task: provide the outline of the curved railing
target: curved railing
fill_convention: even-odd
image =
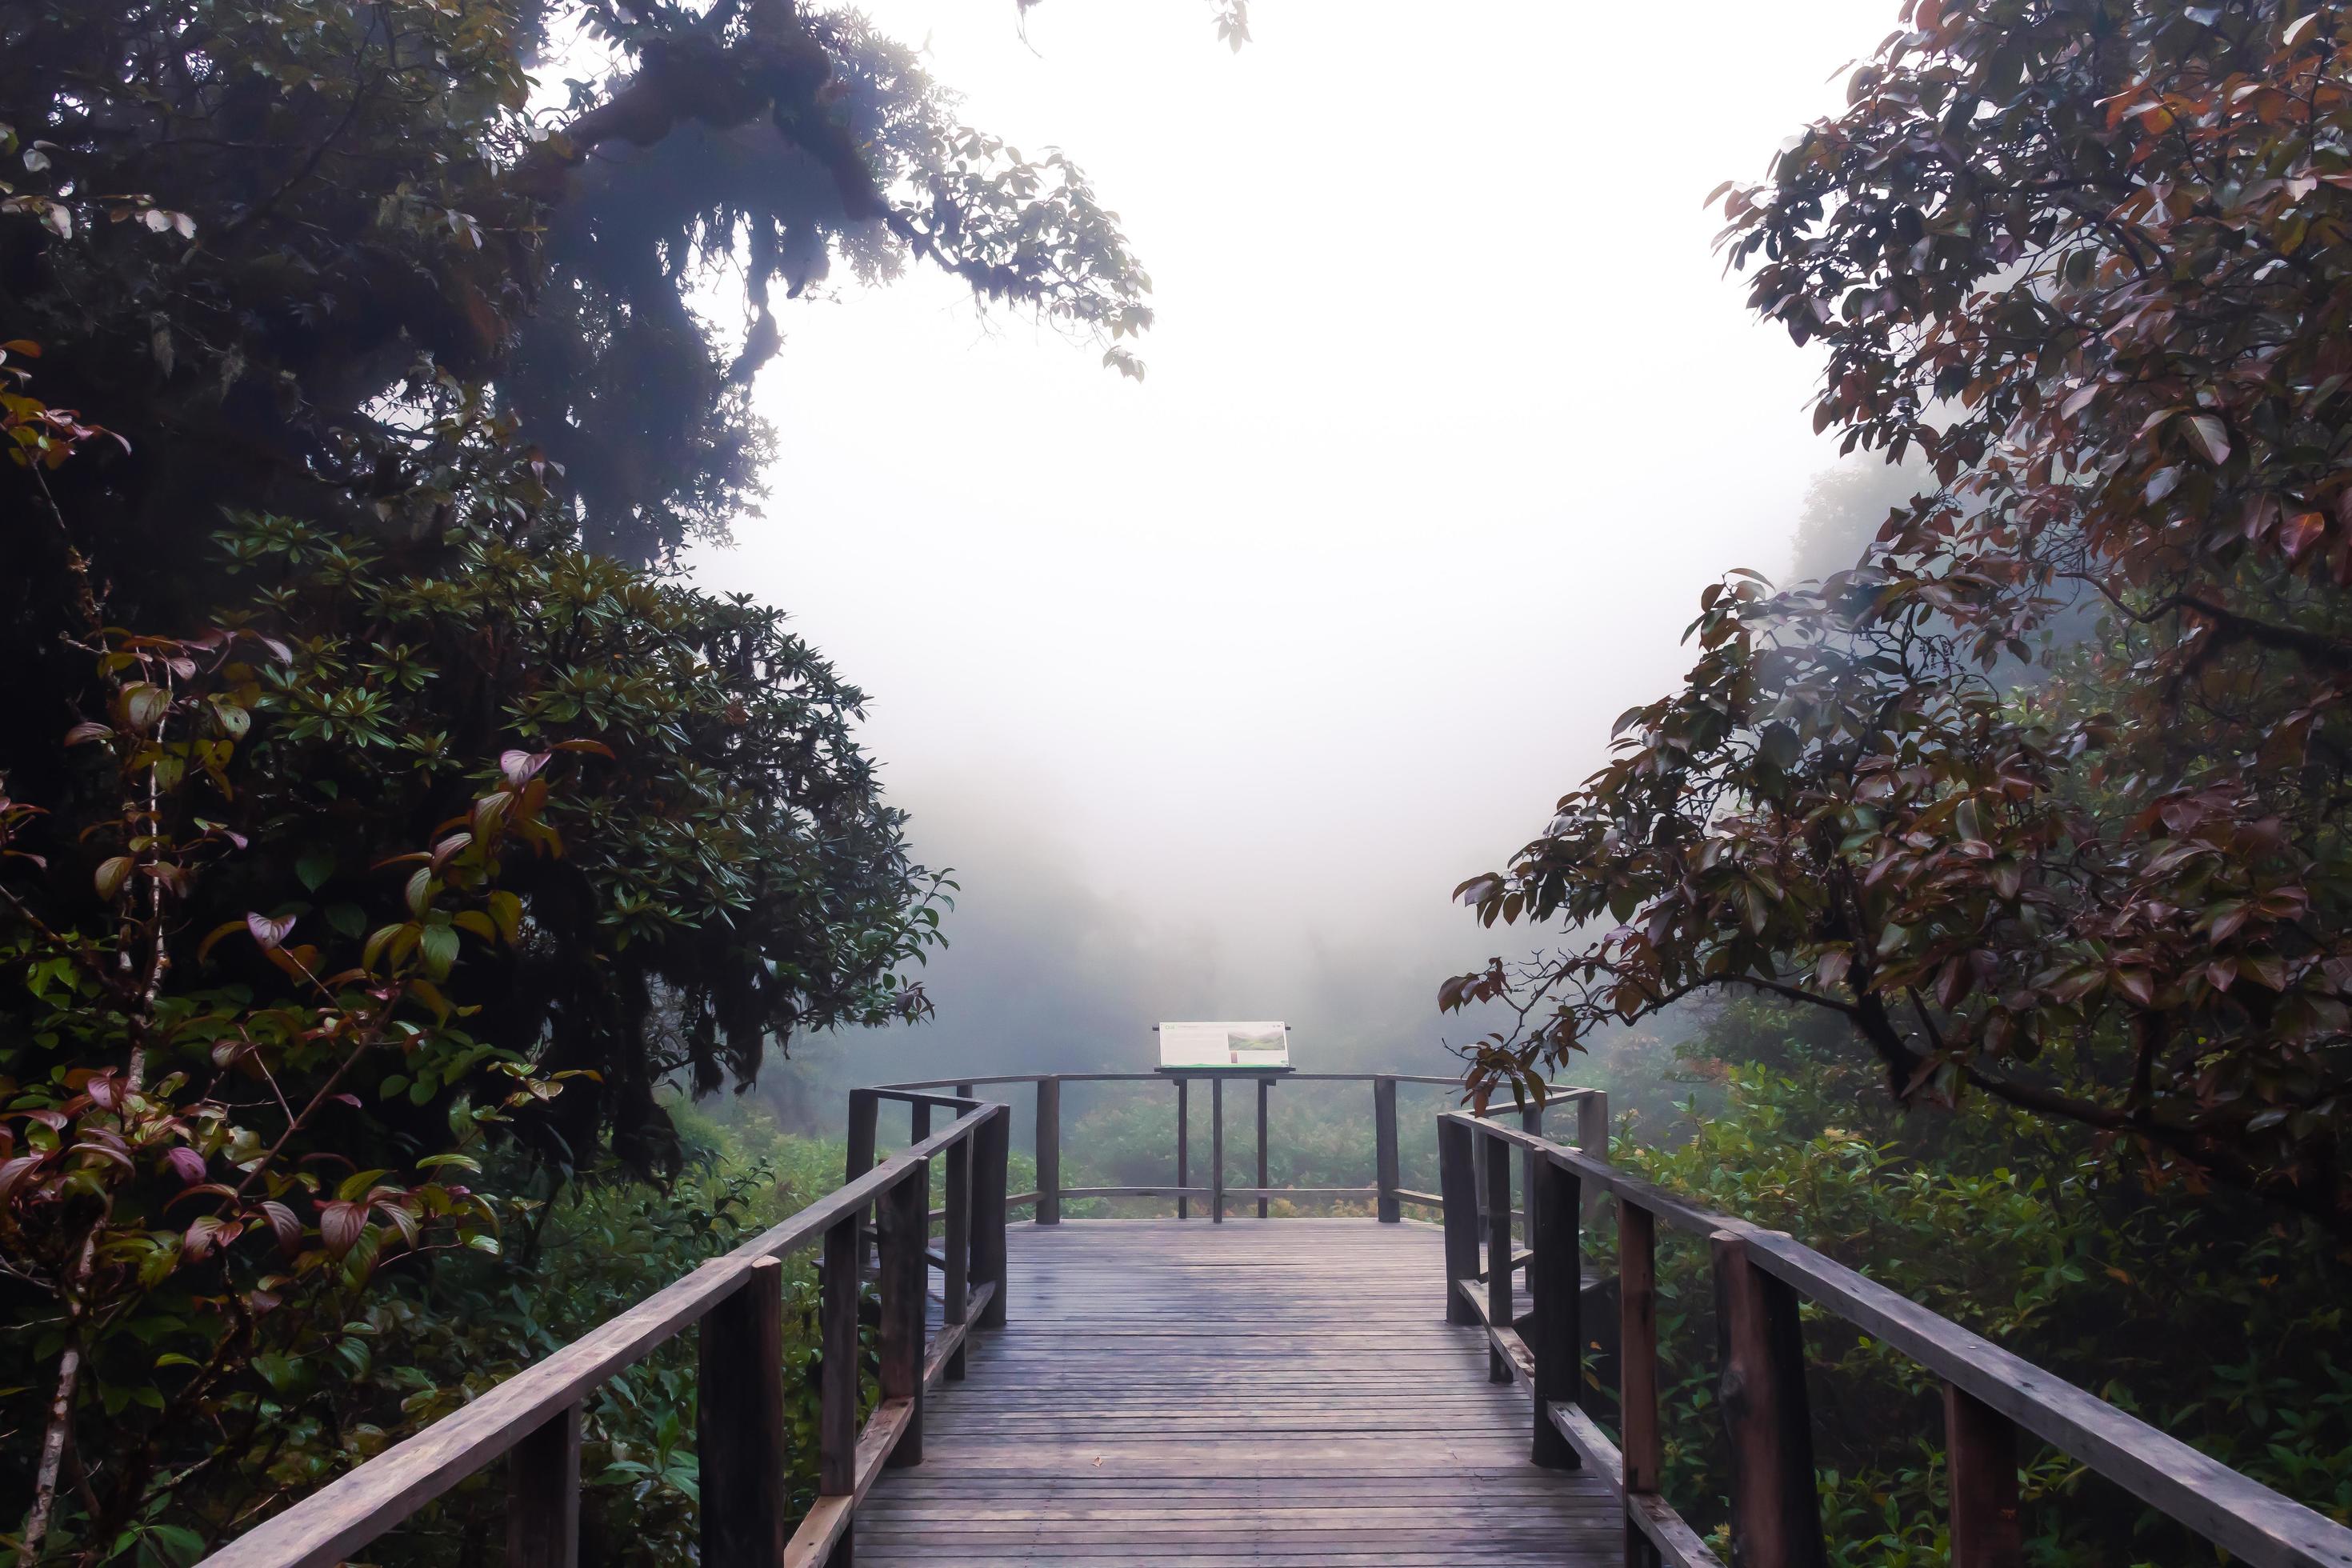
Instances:
[[[1381,1223],[1398,1223],[1406,1205],[1442,1209],[1442,1196],[1402,1186],[1396,1093],[1399,1085],[1437,1086],[1460,1091],[1460,1078],[1372,1073],[1271,1073],[1258,1069],[1182,1069],[1156,1071],[1013,1074],[914,1081],[851,1091],[848,1173],[854,1177],[871,1166],[876,1153],[879,1100],[945,1089],[968,1100],[979,1089],[1034,1085],[1036,1190],[1010,1196],[1013,1207],[1034,1205],[1038,1225],[1058,1224],[1068,1199],[1144,1197],[1173,1200],[1178,1219],[1186,1218],[1195,1199],[1206,1203],[1212,1222],[1223,1222],[1230,1199],[1255,1200],[1257,1217],[1268,1217],[1273,1198],[1372,1198]],[[1062,1086],[1074,1082],[1166,1083],[1172,1086],[1176,1109],[1171,1184],[1163,1185],[1064,1187],[1061,1184]],[[1269,1184],[1269,1102],[1278,1084],[1358,1083],[1370,1086],[1375,1136],[1376,1183],[1361,1187],[1276,1187]],[[1549,1090],[1549,1106],[1529,1106],[1516,1111],[1525,1132],[1540,1136],[1549,1107],[1570,1106],[1576,1114],[1576,1145],[1605,1160],[1610,1125],[1606,1091],[1561,1086]],[[1255,1086],[1255,1184],[1236,1186],[1226,1183],[1224,1090],[1227,1081]],[[1204,1081],[1210,1086],[1211,1181],[1203,1187],[1191,1177],[1192,1087]],[[928,1127],[927,1114],[919,1106],[910,1123],[910,1142],[920,1142]]]

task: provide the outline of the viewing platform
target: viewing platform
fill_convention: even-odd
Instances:
[[[1354,1082],[1370,1089],[1377,1172],[1363,1188],[1269,1188],[1265,1083],[1257,1084],[1257,1182],[1226,1185],[1223,1077],[1210,1081],[1213,1169],[1199,1184],[1187,1165],[1192,1074],[1176,1076],[1175,1181],[1168,1186],[1063,1188],[1061,1095],[1066,1081],[1160,1082],[1159,1074],[1042,1075],[855,1090],[845,1184],[221,1548],[201,1568],[333,1568],[470,1476],[505,1465],[508,1568],[578,1568],[582,1413],[600,1385],[688,1330],[698,1363],[695,1440],[703,1568],[848,1568],[861,1564],[1483,1565],[1722,1568],[1716,1551],[1664,1493],[1655,1248],[1661,1226],[1700,1238],[1713,1272],[1714,1375],[1696,1419],[1717,1425],[1728,1459],[1727,1531],[1738,1568],[1827,1568],[1804,1362],[1808,1327],[1838,1319],[1913,1362],[1943,1394],[1942,1465],[1955,1568],[2022,1568],[2018,1463],[2026,1443],[2047,1443],[2152,1510],[2255,1568],[2352,1568],[2352,1532],[1792,1238],[1692,1205],[1607,1163],[1605,1100],[1592,1090],[1554,1089],[1575,1110],[1580,1147],[1547,1139],[1538,1112],[1436,1114],[1439,1193],[1400,1184],[1397,1086],[1448,1082],[1390,1075],[1294,1075],[1283,1081]],[[817,1255],[821,1387],[815,1505],[793,1517],[784,1363],[782,1259]],[[1066,1199],[1150,1197],[1197,1217],[1066,1220]],[[1008,1190],[1014,1096],[1033,1117],[1038,1190]],[[1616,1224],[1605,1290],[1587,1273],[1586,1230],[1606,1204]],[[1285,1197],[1363,1204],[1370,1218],[1272,1216]],[[884,1105],[905,1107],[906,1144],[877,1160]],[[1604,1428],[1584,1402],[1603,1373],[1615,1384]]]
[[[1007,1272],[1018,1281],[1006,1329],[983,1336],[969,1353],[967,1382],[939,1390],[927,1410],[922,1465],[885,1472],[856,1515],[856,1562],[866,1568],[954,1563],[1305,1568],[1314,1565],[1600,1564],[1622,1561],[1622,1518],[1605,1483],[1530,1463],[1526,1398],[1488,1381],[1485,1334],[1445,1324],[1443,1236],[1433,1226],[1341,1219],[1242,1220],[1216,1227],[1199,1219],[1076,1221],[1011,1231]]]

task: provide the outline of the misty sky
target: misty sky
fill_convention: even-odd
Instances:
[[[1556,796],[1602,761],[1611,720],[1665,689],[1688,662],[1678,640],[1702,585],[1735,564],[1780,573],[1806,479],[1833,459],[1803,412],[1819,362],[1748,317],[1708,243],[1720,219],[1700,202],[1721,179],[1757,177],[1785,138],[1841,101],[1842,68],[1895,26],[1896,0],[1647,6],[1255,0],[1255,42],[1236,58],[1217,45],[1205,0],[1045,0],[1019,32],[1012,4],[880,0],[870,10],[966,95],[967,119],[1034,153],[1057,144],[1085,165],[1153,276],[1159,316],[1141,386],[1100,367],[1097,352],[1008,314],[983,320],[961,288],[933,272],[787,309],[785,348],[759,389],[782,436],[769,510],[695,563],[702,583],[774,602],[873,699],[865,734],[927,862],[955,867],[964,889],[929,980],[941,1013],[926,1029],[816,1047],[862,1076],[1149,1061],[1156,1018],[1287,1018],[1298,1059],[1443,1071],[1435,984],[1499,948],[1447,896],[1537,832]]]

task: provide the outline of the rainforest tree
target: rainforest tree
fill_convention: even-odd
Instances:
[[[1851,77],[1848,109],[1798,137],[1763,184],[1727,191],[1723,244],[1759,315],[1828,354],[1813,422],[1927,476],[1852,568],[1780,593],[1747,573],[1708,589],[1693,628],[1699,657],[1683,689],[1623,716],[1611,764],[1564,797],[1542,837],[1460,892],[1486,922],[1559,918],[1576,928],[1566,949],[1448,981],[1442,1004],[1505,999],[1519,1022],[1469,1048],[1480,1085],[1526,1084],[1606,1021],[1638,1019],[1697,991],[1767,993],[1842,1020],[1905,1101],[1982,1094],[2140,1150],[2152,1179],[2231,1183],[2352,1236],[2352,874],[2342,815],[2352,795],[2352,61],[2338,9],[2301,0],[1912,0],[1900,30]],[[2105,632],[2081,647],[2048,646],[2046,632],[2085,600],[2104,612]]]
[[[750,1081],[767,1049],[807,1030],[921,1016],[930,1005],[909,971],[937,940],[942,881],[915,864],[852,730],[864,700],[768,607],[698,591],[671,574],[682,545],[725,533],[756,503],[792,517],[750,389],[781,348],[786,306],[842,271],[879,283],[915,265],[948,270],[986,307],[1033,311],[1136,375],[1150,283],[1078,167],[1060,153],[1032,159],[959,119],[953,97],[855,13],[772,0],[0,0],[0,1384],[12,1386],[0,1470],[32,1504],[11,1544],[21,1561],[181,1563],[452,1401],[414,1347],[519,1205],[499,1172],[540,1190],[601,1158],[662,1172],[677,1150],[656,1086]]]

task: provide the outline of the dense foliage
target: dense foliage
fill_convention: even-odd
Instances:
[[[1731,192],[1725,243],[1759,312],[1829,354],[1814,422],[1856,446],[1923,461],[1928,485],[1850,569],[1782,593],[1745,574],[1707,590],[1694,631],[1700,657],[1682,690],[1624,715],[1612,763],[1561,800],[1550,827],[1509,867],[1461,889],[1486,921],[1558,918],[1582,929],[1564,952],[1450,981],[1444,1003],[1507,998],[1521,1019],[1475,1051],[1481,1082],[1528,1081],[1605,1022],[1641,1018],[1695,991],[1768,993],[1842,1018],[1902,1100],[1982,1094],[2137,1148],[2154,1180],[2231,1184],[2352,1237],[2352,864],[2339,824],[2352,752],[2340,707],[2352,654],[2352,455],[2346,446],[2346,326],[2352,300],[2352,71],[2338,9],[2287,0],[1914,0],[1900,31],[1851,78],[1848,110],[1798,137],[1765,185]],[[2085,595],[2104,610],[2109,633],[2079,648],[2034,645]]]
[[[863,700],[768,607],[698,592],[664,574],[690,538],[723,534],[763,490],[771,437],[748,399],[782,341],[781,310],[842,265],[872,280],[921,262],[1099,345],[1129,374],[1150,284],[1079,169],[1060,153],[1034,160],[960,121],[952,97],[854,13],[744,0],[693,7],[595,0],[0,0],[0,422],[12,462],[0,466],[0,1476],[31,1505],[14,1545],[21,1561],[179,1563],[447,1405],[456,1389],[546,1346],[484,1308],[482,1292],[539,1289],[530,1262],[489,1258],[527,1204],[578,1171],[675,1175],[681,1152],[658,1086],[750,1081],[767,1049],[807,1030],[921,1016],[929,1003],[907,973],[937,937],[942,882],[915,865],[852,731]],[[562,1321],[576,1331],[662,1279],[624,1268]],[[675,1443],[637,1433],[612,1474],[670,1475]],[[673,1543],[653,1504],[611,1539]],[[670,1201],[621,1184],[649,1225]]]
[[[1678,1050],[1680,1077],[1717,1084],[1723,1105],[1619,1136],[1612,1158],[1711,1207],[1782,1229],[2336,1519],[2352,1521],[2352,1366],[2342,1354],[2346,1301],[2352,1299],[2352,1258],[2307,1221],[2263,1214],[2260,1200],[2236,1194],[2189,1205],[2143,1193],[2081,1130],[1980,1100],[1958,1117],[1911,1115],[1868,1093],[1867,1070],[1809,1010],[1769,998],[1721,1005]],[[1809,1375],[1826,1531],[1839,1563],[1930,1565],[1948,1562],[1940,1387],[1904,1356],[1823,1313],[1807,1318]],[[1710,1263],[1702,1238],[1667,1238],[1661,1247],[1662,1397],[1667,1426],[1666,1497],[1708,1528],[1724,1520],[1729,1460],[1714,1407],[1716,1372]],[[2210,1550],[2053,1450],[2032,1447],[2021,1458],[2028,1562],[2077,1568],[2192,1560]],[[1593,1397],[1605,1412],[1613,1397],[1613,1358],[1596,1362]]]

